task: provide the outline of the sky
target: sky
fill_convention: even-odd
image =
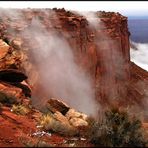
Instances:
[[[106,11],[112,11],[119,12],[124,15],[127,16],[136,15],[140,16],[144,15],[148,15],[148,1],[141,1],[143,2],[137,1],[0,1],[0,7],[3,8],[52,8],[56,7],[59,8],[63,8],[63,7],[68,10],[89,11],[87,10],[93,11],[97,11],[101,10]]]

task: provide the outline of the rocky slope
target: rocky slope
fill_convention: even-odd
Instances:
[[[35,49],[38,48],[38,43],[29,44],[27,36],[22,36],[22,32],[28,28],[33,18],[38,18],[41,22],[43,27],[49,32],[55,29],[58,36],[63,36],[68,42],[72,48],[75,60],[79,67],[83,68],[88,75],[92,78],[96,99],[103,105],[111,104],[113,101],[117,101],[119,105],[135,105],[143,109],[146,118],[147,114],[146,110],[148,93],[147,94],[148,86],[148,73],[130,61],[130,56],[129,49],[130,51],[129,35],[127,23],[127,18],[117,13],[107,12],[97,12],[93,18],[93,19],[97,20],[97,29],[90,26],[89,20],[80,14],[74,12],[66,11],[63,9],[43,10],[35,9],[33,10],[30,9],[26,10],[14,10],[10,12],[6,9],[0,16],[0,61],[0,82],[1,102],[5,104],[8,107],[2,107],[2,112],[0,118],[2,122],[0,133],[2,137],[0,143],[3,146],[11,145],[18,146],[18,141],[13,140],[19,137],[18,134],[20,129],[25,136],[31,129],[35,132],[36,128],[36,122],[33,118],[33,114],[19,118],[21,123],[17,123],[18,116],[10,112],[11,107],[10,103],[21,103],[28,106],[30,103],[31,91],[35,93],[35,91],[44,91],[44,88],[41,88],[37,82],[41,79],[38,78],[38,72],[35,68],[35,61],[29,59],[31,49]],[[64,105],[59,106],[58,103],[53,103],[51,108],[49,100],[48,109],[61,121],[62,119],[69,120],[67,123],[74,123],[74,121],[78,120],[82,123],[82,118],[78,119],[74,115],[73,120],[65,117],[69,110],[70,109],[62,106]],[[10,138],[7,142],[7,135],[3,135],[3,131],[6,130],[4,125],[8,125],[10,129]],[[16,135],[12,135],[15,129],[17,130]],[[3,97],[5,93],[8,97]],[[83,124],[88,124],[84,120]],[[56,112],[58,105],[58,113]],[[20,126],[15,128],[17,124]]]

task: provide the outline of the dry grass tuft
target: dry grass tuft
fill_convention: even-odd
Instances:
[[[57,120],[51,115],[49,114],[45,114],[44,116],[43,114],[39,121],[39,125],[41,126],[43,130],[55,132],[61,134],[61,135],[70,136],[76,135],[78,131],[75,129],[66,125],[67,124],[64,124]]]
[[[19,115],[25,115],[29,113],[30,111],[31,110],[27,107],[21,104],[17,105],[14,104],[12,107],[12,112]]]

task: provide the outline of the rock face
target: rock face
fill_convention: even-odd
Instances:
[[[136,102],[144,112],[144,115],[145,121],[148,121],[148,114],[147,110],[148,100],[147,101],[148,95],[148,72],[144,70],[135,64],[136,63],[131,62],[130,65],[130,72],[131,78],[129,83],[131,84],[128,87],[128,98],[132,98],[130,97],[131,95],[134,99],[135,100],[130,99],[129,102],[133,102],[131,103],[134,104],[134,100]]]
[[[145,71],[141,72],[140,68],[136,70],[136,74],[134,74],[135,65],[130,63],[130,51],[129,34],[127,23],[127,18],[123,16],[118,13],[108,12],[96,12],[93,18],[98,22],[97,29],[91,26],[89,21],[83,16],[79,14],[74,12],[66,11],[63,9],[52,9],[54,10],[47,9],[43,11],[36,9],[28,10],[19,10],[18,12],[24,15],[22,20],[22,17],[8,19],[8,17],[5,13],[0,24],[0,37],[8,43],[11,47],[10,53],[6,55],[6,57],[0,65],[0,68],[11,68],[9,67],[22,68],[26,63],[28,72],[32,72],[31,76],[32,81],[37,78],[37,72],[32,65],[26,62],[28,58],[26,52],[29,49],[38,47],[36,42],[34,45],[29,45],[27,41],[27,36],[22,39],[20,34],[30,25],[30,23],[33,19],[37,17],[42,23],[44,27],[49,33],[52,29],[56,30],[58,35],[63,35],[72,48],[76,63],[88,73],[92,78],[94,86],[96,98],[100,103],[105,104],[110,104],[114,100],[119,100],[119,104],[128,104],[127,100],[132,99],[134,103],[142,101],[142,98],[147,94],[143,92],[145,91],[137,88],[139,90],[135,90],[135,82],[132,77],[134,76],[137,80],[141,80],[140,77],[144,78],[143,77],[143,73],[145,75]],[[145,79],[144,83],[147,90],[147,80]],[[11,35],[11,30],[16,33]],[[139,99],[137,98],[136,94],[140,95]],[[140,101],[136,101],[137,99]]]
[[[10,89],[14,89],[14,92],[16,92],[16,94],[20,92],[20,91],[22,89],[23,92],[21,95],[25,94],[27,96],[31,97],[31,89],[25,84],[20,83],[22,82],[22,81],[27,79],[27,77],[24,72],[20,69],[17,68],[17,66],[18,62],[17,62],[19,55],[15,53],[17,52],[15,51],[13,51],[12,54],[9,54],[11,45],[10,47],[6,42],[5,42],[2,40],[0,40],[0,61],[1,59],[0,66],[1,64],[0,73],[0,82],[3,82],[9,84],[9,89],[12,90]],[[15,54],[16,59],[11,59]],[[12,95],[16,98],[15,93],[14,94],[10,94]],[[0,91],[3,92],[3,88],[1,88]],[[5,89],[6,93],[10,91]],[[10,63],[9,61],[9,58],[7,57],[10,57]],[[18,96],[19,98],[22,96]],[[16,65],[16,66],[13,65],[17,64]],[[16,89],[15,87],[16,85]],[[18,92],[16,91],[18,90]],[[20,66],[20,63],[19,64]],[[12,88],[11,87],[12,85]]]

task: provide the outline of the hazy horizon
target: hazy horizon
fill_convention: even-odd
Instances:
[[[66,10],[85,11],[107,11],[118,12],[126,16],[147,16],[148,18],[148,11],[147,7],[148,5],[148,1],[109,1],[10,1],[4,2],[6,1],[0,1],[0,8],[56,8],[65,8]]]

